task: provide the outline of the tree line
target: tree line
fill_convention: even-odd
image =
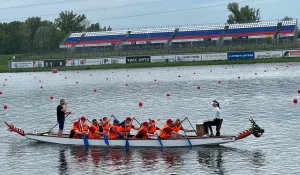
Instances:
[[[27,53],[39,51],[44,50],[50,50],[57,49],[61,41],[66,37],[69,32],[100,31],[111,31],[112,29],[110,26],[102,28],[99,23],[95,23],[91,24],[87,19],[85,15],[79,15],[71,11],[64,11],[59,14],[59,17],[54,20],[54,22],[47,20],[43,20],[39,17],[31,17],[27,19],[23,22],[19,21],[14,21],[7,23],[0,23],[0,54],[8,54]]]

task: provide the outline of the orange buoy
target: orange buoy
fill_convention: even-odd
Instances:
[[[142,107],[144,105],[142,104],[144,103],[140,102],[138,103],[139,107]]]
[[[170,96],[169,92],[168,94],[167,92],[166,96]]]
[[[197,89],[200,89],[200,86],[197,86]]]
[[[3,108],[6,109],[9,107],[6,105],[4,105]]]
[[[51,101],[54,97],[52,96],[50,96]]]
[[[52,69],[52,73],[57,73],[59,71],[56,69]]]
[[[222,82],[219,80],[218,83],[219,84]]]
[[[297,98],[294,98],[293,101],[293,103],[297,104],[296,103],[298,102]]]
[[[4,94],[2,92],[2,91],[0,91],[0,95]]]
[[[125,85],[126,86],[128,86],[127,82]]]
[[[298,89],[298,93],[300,94],[300,89]]]
[[[96,88],[95,90],[94,88],[94,92],[97,92]]]

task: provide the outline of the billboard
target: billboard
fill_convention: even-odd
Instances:
[[[136,63],[147,62],[151,62],[151,57],[149,56],[134,56],[130,57],[126,57],[126,63]]]
[[[266,51],[262,52],[255,52],[255,59],[270,58],[281,58],[283,54],[282,55],[282,51]]]
[[[176,55],[176,61],[201,61],[201,54],[194,54],[192,55]]]
[[[228,60],[232,60],[247,59],[254,59],[254,52],[252,51],[248,52],[228,52]]]
[[[79,60],[77,59],[68,59],[70,60],[65,60],[65,65],[68,66],[78,66],[79,64]]]
[[[202,61],[206,61],[217,60],[227,60],[227,53],[213,53],[211,54],[202,54]]]
[[[44,67],[64,67],[65,65],[65,60],[45,60],[44,63]]]
[[[111,58],[102,58],[102,64],[111,64]]]
[[[100,65],[102,61],[102,59],[79,59],[79,66],[92,65]]]
[[[151,56],[151,62],[166,62],[168,60],[170,62],[174,62],[175,60],[175,55],[165,55],[163,56]]]
[[[33,68],[33,61],[27,61],[25,62],[11,62],[11,68]]]
[[[33,61],[33,67],[44,67],[44,61]]]
[[[111,58],[111,63],[114,64],[126,64],[126,58],[124,57],[120,57],[118,58]]]
[[[283,57],[300,57],[300,50],[286,50],[284,51],[283,52]]]

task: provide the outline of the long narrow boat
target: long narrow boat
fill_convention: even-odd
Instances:
[[[260,137],[265,131],[257,125],[253,119],[250,119],[252,126],[248,129],[242,132],[237,135],[225,135],[208,137],[196,136],[189,136],[190,144],[187,138],[171,139],[164,139],[160,142],[156,137],[145,139],[129,139],[129,143],[130,147],[182,147],[208,145],[218,145],[237,141],[246,137],[252,134],[256,137]],[[68,135],[63,135],[63,137],[58,137],[47,132],[43,133],[26,133],[22,130],[15,127],[11,124],[4,122],[8,127],[9,131],[18,133],[19,135],[24,136],[29,139],[34,141],[52,143],[56,144],[77,145],[85,145],[83,139],[73,138],[69,138]],[[89,146],[114,146],[112,147],[118,146],[120,147],[126,145],[126,139],[108,139],[109,145],[106,144],[103,138],[101,139],[88,139]]]

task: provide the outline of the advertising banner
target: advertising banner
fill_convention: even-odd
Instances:
[[[111,63],[114,64],[126,64],[126,58],[124,57],[120,57],[118,58],[111,58]]]
[[[254,59],[254,52],[250,51],[251,52],[228,52],[228,60],[232,60],[247,59]]]
[[[213,53],[211,54],[202,54],[202,61],[206,61],[217,60],[227,60],[227,53]]]
[[[238,38],[243,39],[248,39],[248,36],[241,36]]]
[[[163,56],[151,56],[151,62],[166,62],[168,60],[170,62],[174,62],[175,60],[175,55],[165,55]]]
[[[166,43],[168,41],[166,40],[154,40],[156,41],[151,41],[151,43]]]
[[[147,62],[151,62],[151,57],[149,56],[134,56],[130,57],[126,57],[126,63],[136,63]]]
[[[33,68],[33,61],[27,61],[25,62],[11,62],[11,68]]]
[[[283,52],[283,57],[300,57],[300,50],[286,50],[284,51]]]
[[[176,55],[176,61],[201,61],[201,54],[194,54],[192,55]]]
[[[283,56],[282,51],[266,51],[264,52],[255,52],[255,59],[270,58],[281,58]]]
[[[65,60],[45,60],[44,63],[44,67],[64,67],[65,65]]]
[[[33,67],[44,67],[44,61],[33,61]]]
[[[102,64],[111,64],[111,58],[102,58]]]
[[[98,58],[100,59],[79,59],[79,66],[92,65],[100,65],[102,61],[102,59]]]
[[[70,60],[65,60],[65,65],[68,66],[78,66],[79,64],[79,60],[77,59],[68,59]]]

